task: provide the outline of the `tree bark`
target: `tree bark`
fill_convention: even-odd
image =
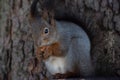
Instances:
[[[56,20],[65,20],[73,22],[79,25],[82,25],[82,27],[88,34],[90,38],[91,42],[91,54],[93,62],[95,66],[96,76],[120,76],[120,1],[118,0],[39,0],[41,6],[37,8],[43,9],[41,8],[46,8],[50,11],[54,11]],[[32,0],[0,0],[0,80],[40,80],[44,78],[43,73],[40,72],[39,64],[36,59],[35,56],[35,48],[33,40],[31,36],[30,27],[28,20],[31,3]]]

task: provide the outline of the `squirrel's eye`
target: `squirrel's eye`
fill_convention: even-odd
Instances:
[[[47,28],[46,29],[45,27],[44,32],[46,35],[49,31],[49,29]]]

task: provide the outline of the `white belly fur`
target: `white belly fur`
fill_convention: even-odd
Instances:
[[[44,61],[46,66],[46,67],[51,74],[53,75],[57,73],[62,73],[62,74],[66,72],[66,69],[65,58],[61,57],[63,58],[59,57],[52,57],[48,58],[48,59]]]

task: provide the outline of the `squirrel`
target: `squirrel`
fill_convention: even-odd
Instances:
[[[33,35],[33,40],[34,38],[37,48],[37,54],[38,54],[42,53],[44,56],[43,60],[47,69],[51,75],[62,74],[68,75],[69,74],[73,74],[66,77],[77,76],[81,76],[85,77],[92,76],[94,73],[94,67],[92,64],[90,53],[90,51],[91,47],[89,38],[85,31],[79,26],[78,25],[71,22],[63,21],[56,21],[52,12],[48,12],[47,10],[43,10],[42,14],[38,13],[36,8],[38,0],[34,0],[33,4],[31,6],[31,17],[30,22]]]

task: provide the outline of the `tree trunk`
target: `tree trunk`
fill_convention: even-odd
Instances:
[[[120,1],[118,0],[52,0],[54,1],[48,0],[39,0],[41,5],[39,8],[46,8],[51,11],[52,10],[54,11],[55,15],[55,19],[60,20],[65,20],[70,21],[83,26],[82,28],[87,32],[90,38],[91,42],[91,53],[94,65],[95,65],[96,76],[120,76]],[[0,80],[39,80],[43,79],[45,73],[44,72],[40,72],[39,64],[37,61],[35,57],[35,51],[33,39],[32,39],[28,20],[31,3],[32,0],[0,0]]]

